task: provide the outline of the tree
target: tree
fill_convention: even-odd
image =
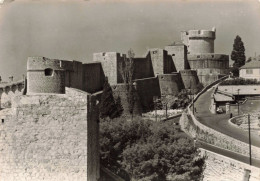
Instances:
[[[124,169],[133,180],[147,181],[154,180],[152,181],[169,180],[195,180],[193,181],[199,180],[203,172],[204,162],[204,158],[199,156],[199,150],[194,145],[192,139],[188,137],[175,126],[173,121],[155,122],[148,120],[139,120],[135,119],[132,121],[126,121],[122,119],[114,119],[116,120],[101,122],[100,125],[100,139],[101,159],[101,163],[108,168],[116,173],[120,173]]]
[[[128,106],[129,113],[133,115],[135,100],[134,83],[133,81],[134,65],[133,59],[135,55],[132,49],[131,48],[128,52],[128,58],[124,57],[124,61],[119,65],[120,67],[119,66],[120,73],[122,76],[124,84],[125,85],[127,98]]]
[[[100,117],[103,118],[110,117],[108,118],[113,119],[120,116],[122,114],[118,113],[121,112],[117,109],[120,108],[117,106],[113,96],[113,93],[110,84],[108,83],[108,79],[106,76],[103,88],[103,92],[101,96],[100,109]]]
[[[246,58],[245,54],[245,50],[244,43],[242,41],[241,37],[237,35],[234,41],[233,48],[233,50],[231,54],[231,58],[234,62],[233,65],[233,69],[232,71],[235,76],[238,76],[239,74],[239,67],[243,66],[245,63]]]

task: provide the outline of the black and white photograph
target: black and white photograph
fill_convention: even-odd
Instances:
[[[0,181],[260,181],[260,0],[0,0]]]

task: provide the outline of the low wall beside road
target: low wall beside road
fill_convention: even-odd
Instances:
[[[244,155],[249,155],[249,144],[246,143],[238,140],[215,130],[206,126],[198,121],[189,108],[193,105],[192,104],[188,106],[188,115],[187,113],[183,113],[180,119],[180,123],[182,130],[188,134],[193,137],[201,140],[205,142],[216,146],[222,148]],[[251,147],[252,151],[252,157],[258,159],[260,159],[260,148],[252,145]],[[220,81],[224,79],[225,78],[222,78],[206,87],[195,97],[195,101],[197,100],[200,95],[201,95],[213,86],[220,82]]]

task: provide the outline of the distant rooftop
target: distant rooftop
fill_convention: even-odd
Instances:
[[[240,69],[256,68],[260,68],[260,61],[256,60],[253,60],[249,62],[244,65],[245,66],[240,67]]]

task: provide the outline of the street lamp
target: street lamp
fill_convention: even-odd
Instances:
[[[250,166],[252,164],[251,155],[251,140],[250,127],[250,114],[248,114],[248,125],[249,139],[249,156],[250,160],[249,158]]]
[[[240,89],[237,90],[238,94],[238,101],[237,99],[238,107],[238,116],[239,114],[239,93]]]

